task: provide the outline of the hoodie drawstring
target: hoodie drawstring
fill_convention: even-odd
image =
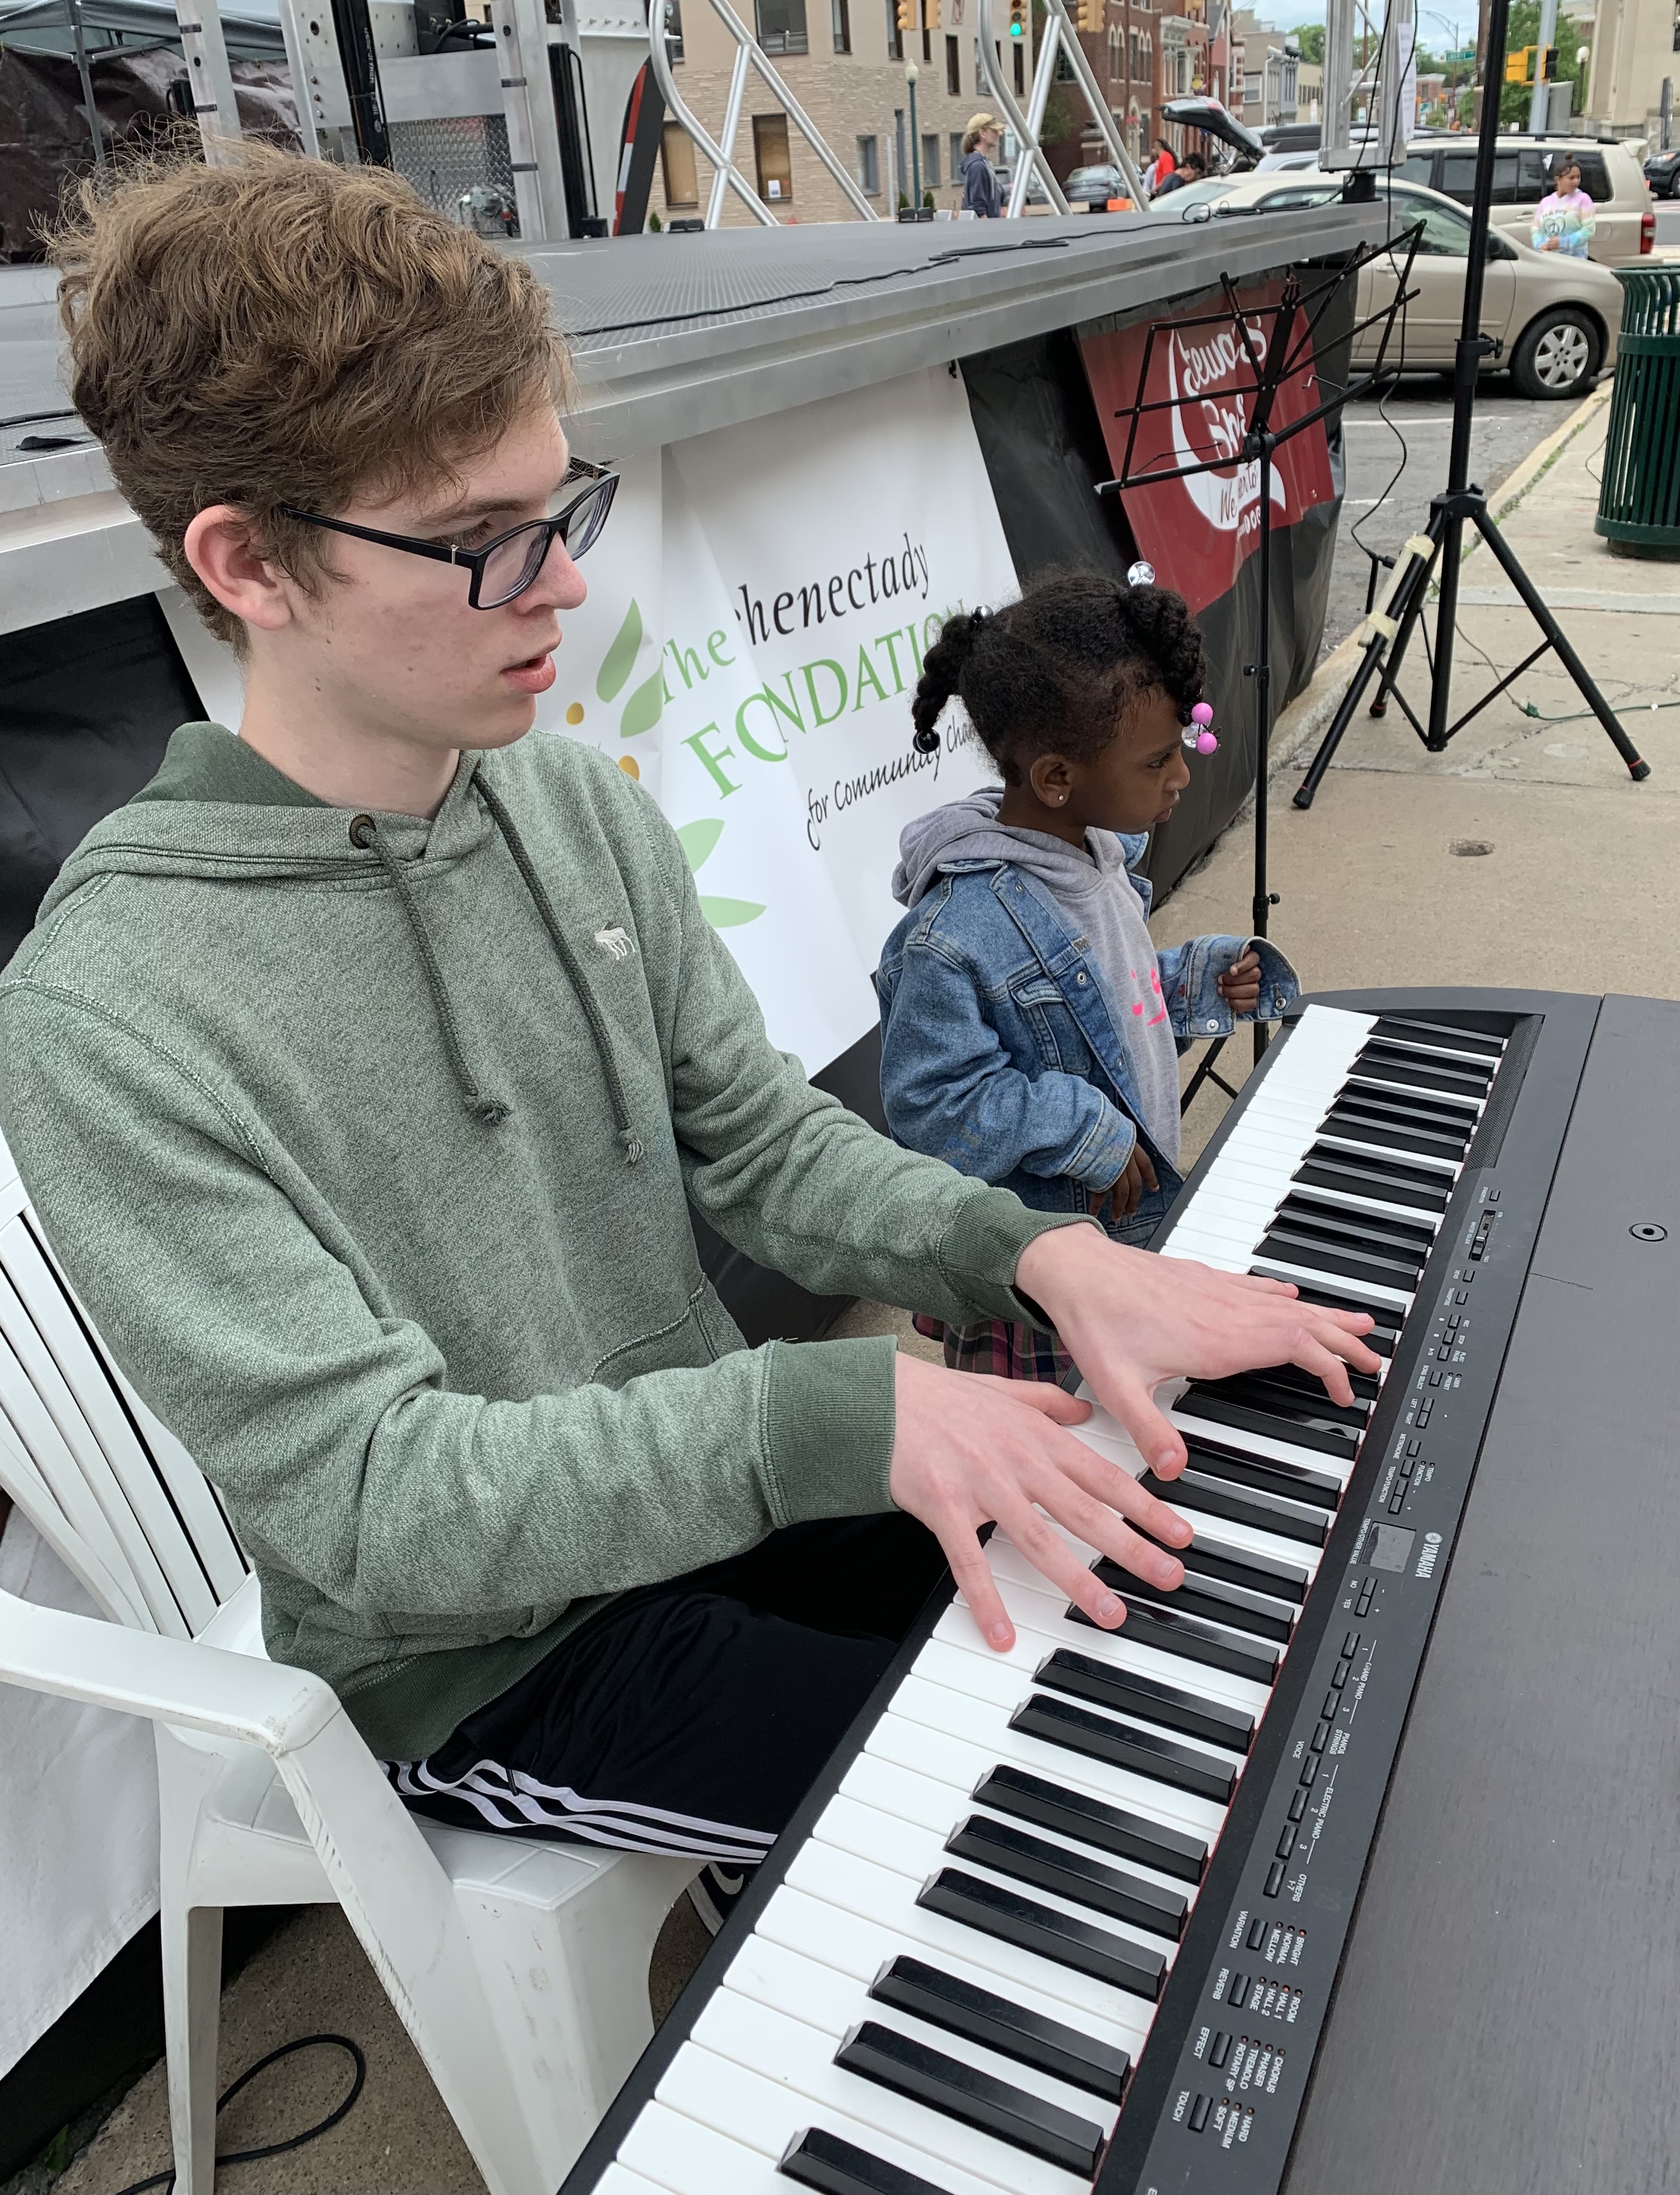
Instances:
[[[633,1128],[610,1034],[582,966],[561,928],[547,894],[503,804],[479,775],[475,783],[539,913],[582,1007],[607,1081],[618,1136],[630,1166],[644,1156],[644,1145]],[[507,1118],[511,1109],[506,1102],[480,1089],[468,1064],[457,1021],[440,965],[410,884],[369,814],[354,815],[348,832],[353,846],[374,851],[397,895],[423,966],[448,1059],[468,1113],[490,1126]]]
[[[584,1013],[606,1078],[619,1143],[624,1146],[628,1165],[638,1164],[644,1155],[644,1145],[634,1129],[611,1036],[583,966],[559,923],[548,895],[507,809],[480,770],[474,779],[475,789],[497,825],[557,952]]]
[[[479,1090],[465,1059],[457,1024],[436,956],[406,878],[381,836],[373,816],[360,813],[351,820],[348,834],[351,844],[360,850],[373,849],[398,896],[424,969],[447,1055],[468,1113],[490,1126],[506,1118],[510,1108],[503,1101]]]

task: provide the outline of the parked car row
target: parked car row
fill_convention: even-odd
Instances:
[[[1537,252],[1521,239],[1494,231],[1488,237],[1481,327],[1499,348],[1484,367],[1508,366],[1518,392],[1529,398],[1570,398],[1583,393],[1614,357],[1620,314],[1621,287],[1610,270],[1583,259]],[[1470,219],[1452,198],[1398,179],[1378,179],[1378,195],[1387,198],[1395,238],[1421,224],[1421,234],[1407,287],[1415,294],[1405,306],[1384,363],[1402,371],[1450,372],[1461,322],[1470,243]],[[1341,194],[1338,176],[1274,170],[1191,184],[1152,207],[1150,219],[1200,221],[1285,212],[1328,203]],[[1368,264],[1361,274],[1357,317],[1363,323],[1394,301],[1405,268],[1406,249],[1400,242]],[[1355,338],[1355,365],[1374,363],[1382,330],[1378,322]]]

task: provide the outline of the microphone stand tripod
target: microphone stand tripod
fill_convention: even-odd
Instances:
[[[1455,353],[1453,422],[1447,488],[1432,500],[1425,533],[1405,550],[1384,611],[1366,619],[1365,653],[1352,682],[1292,801],[1297,809],[1309,809],[1375,671],[1382,667],[1382,680],[1370,714],[1381,717],[1393,695],[1429,752],[1437,752],[1549,650],[1555,652],[1637,782],[1648,778],[1650,771],[1493,519],[1482,489],[1469,481],[1472,422],[1481,360],[1493,346],[1480,331],[1504,58],[1510,0],[1491,0],[1483,66],[1484,86],[1461,331]],[[1459,717],[1448,723],[1464,530],[1467,522],[1475,527],[1542,632],[1539,645]],[[1435,652],[1427,727],[1421,722],[1396,685],[1407,648],[1422,617],[1431,574],[1439,570]]]

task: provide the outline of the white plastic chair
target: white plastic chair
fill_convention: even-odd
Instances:
[[[256,1585],[209,1482],[118,1372],[47,1247],[3,1141],[0,1143],[0,1484],[111,1619],[105,1623],[0,1595],[0,1680],[149,1717],[155,1729],[160,1808],[160,1901],[170,2105],[179,2195],[209,2195],[213,2185],[222,1920],[227,1905],[340,1903],[494,2195],[552,2195],[652,2033],[647,1969],[663,1917],[696,1871],[698,1862],[550,1845],[434,1824],[408,1813],[326,1684],[265,1658]]]

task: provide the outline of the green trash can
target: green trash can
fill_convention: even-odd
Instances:
[[[1595,524],[1597,533],[1608,538],[1614,553],[1680,558],[1680,265],[1615,270],[1625,291],[1599,507]]]

